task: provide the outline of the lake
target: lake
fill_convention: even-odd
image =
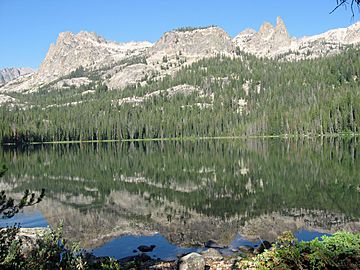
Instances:
[[[8,166],[8,171],[0,181],[0,187],[18,199],[26,188],[36,192],[46,188],[46,197],[41,203],[10,220],[2,220],[0,226],[19,221],[23,227],[58,226],[62,220],[65,238],[79,242],[82,247],[91,250],[97,255],[109,255],[119,258],[131,255],[136,247],[142,244],[153,244],[157,246],[152,256],[171,258],[180,253],[199,249],[203,242],[213,239],[223,246],[257,243],[262,239],[272,241],[284,231],[291,231],[301,240],[309,240],[318,236],[342,230],[360,233],[360,140],[356,138],[347,139],[333,138],[291,140],[279,139],[262,139],[212,140],[87,144],[62,144],[29,146],[20,148],[4,147],[0,153],[0,162]]]

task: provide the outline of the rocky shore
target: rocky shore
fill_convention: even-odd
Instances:
[[[138,255],[125,258],[118,261],[121,266],[125,269],[159,269],[200,270],[208,269],[221,270],[229,270],[234,268],[238,262],[245,258],[251,257],[260,254],[266,250],[272,248],[272,244],[265,240],[260,244],[254,247],[250,246],[241,246],[231,249],[225,246],[221,246],[212,240],[208,240],[204,245],[204,250],[198,253],[196,252],[192,252],[188,254],[179,255],[176,260],[168,261],[164,261],[153,259],[145,253],[150,249],[145,249],[144,252]],[[151,251],[156,247],[151,247]],[[138,268],[134,267],[136,264]]]
[[[193,252],[186,254],[179,254],[175,260],[167,261],[149,255],[157,249],[156,245],[140,245],[133,251],[135,255],[116,260],[109,257],[98,257],[88,252],[65,247],[67,242],[61,239],[61,230],[54,231],[48,228],[42,229],[36,228],[34,229],[17,229],[16,237],[11,240],[20,243],[21,257],[27,262],[26,257],[31,264],[34,259],[34,254],[50,254],[55,252],[56,256],[52,258],[53,265],[58,265],[61,269],[118,269],[133,270],[137,269],[180,270],[199,270],[262,269],[307,269],[311,266],[322,265],[321,269],[360,269],[360,234],[355,234],[344,232],[339,232],[329,237],[323,236],[321,241],[316,240],[300,243],[291,232],[285,232],[273,243],[262,239],[258,245],[251,246],[247,245],[242,245],[235,247],[220,246],[215,240],[209,240],[199,247],[198,252]],[[67,257],[70,268],[61,268],[62,260]],[[6,229],[1,229],[2,234],[6,236]],[[46,265],[48,259],[44,258]]]
[[[167,261],[163,261],[160,259],[154,259],[145,253],[141,253],[137,255],[124,258],[117,261],[119,264],[121,269],[147,269],[170,270],[202,270],[206,269],[227,270],[233,269],[236,263],[242,259],[245,256],[243,252],[239,250],[235,251],[231,254],[223,255],[220,250],[213,248],[209,248],[199,253],[195,252],[180,256],[175,260]],[[102,257],[100,258],[90,255],[90,261],[96,265],[108,259],[107,257]]]
[[[136,255],[126,257],[116,261],[122,269],[166,269],[194,270],[213,269],[222,270],[233,269],[234,265],[245,257],[253,256],[262,252],[266,249],[271,247],[271,243],[265,240],[261,244],[254,247],[250,246],[241,246],[234,248],[230,248],[219,244],[213,240],[209,240],[200,247],[198,248],[203,250],[199,252],[192,252],[188,254],[179,254],[176,259],[168,261],[163,260],[149,256],[148,253],[154,251],[157,247],[154,245],[140,245],[137,249],[133,251]],[[36,248],[37,239],[40,239],[51,229],[47,228],[20,228],[17,237],[21,240],[23,248],[22,251],[25,255],[30,252],[32,248]],[[112,259],[108,257],[97,257],[90,253],[85,252],[83,256],[88,264],[96,269],[96,266],[101,265],[105,262]]]

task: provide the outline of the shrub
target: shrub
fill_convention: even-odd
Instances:
[[[241,261],[236,265],[241,269],[326,269],[360,269],[360,234],[354,234],[346,232],[338,232],[331,236],[323,236],[322,241],[315,239],[309,242],[298,242],[292,234],[287,232],[282,235],[276,242],[271,249],[248,260]]]

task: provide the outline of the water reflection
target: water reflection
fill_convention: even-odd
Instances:
[[[45,187],[47,197],[37,208],[51,225],[57,225],[60,219],[64,220],[65,236],[80,242],[86,248],[96,247],[122,234],[149,234],[158,231],[172,243],[195,244],[211,238],[228,245],[240,231],[242,236],[251,241],[261,238],[270,240],[285,230],[297,231],[301,230],[331,232],[341,229],[356,232],[360,231],[359,169],[358,138],[346,140],[329,138],[320,140],[252,140],[136,143],[65,145],[54,145],[31,147],[20,149],[3,149],[0,160],[10,168],[0,183],[0,189],[6,189],[15,194],[22,194],[24,189],[39,190]]]
[[[163,260],[172,260],[176,258],[180,254],[184,254],[192,252],[197,252],[201,251],[201,248],[182,248],[168,242],[168,240],[159,234],[155,234],[151,236],[124,236],[110,241],[101,247],[94,250],[93,253],[96,256],[110,256],[118,259],[138,254],[137,247],[141,245],[148,245],[146,246],[154,245],[157,247],[151,252],[146,253],[153,258],[160,258]]]

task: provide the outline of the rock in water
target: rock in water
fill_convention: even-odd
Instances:
[[[144,245],[140,245],[137,249],[141,252],[149,252],[153,251],[153,249],[157,246],[153,245],[148,246]]]
[[[208,241],[204,243],[204,246],[207,248],[215,248],[220,249],[218,248],[223,248],[223,247],[219,245],[216,241],[212,240],[208,240]]]
[[[199,254],[194,252],[182,257],[179,261],[179,270],[204,270],[205,268],[205,261],[203,257]]]

